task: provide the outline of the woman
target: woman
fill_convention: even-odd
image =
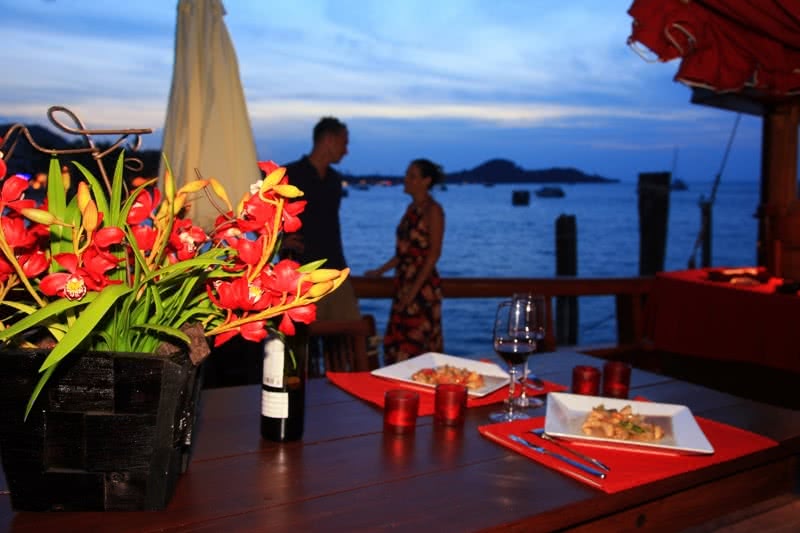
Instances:
[[[442,299],[439,274],[436,269],[436,263],[441,254],[444,231],[444,213],[441,205],[434,200],[430,193],[432,186],[443,181],[444,174],[440,166],[426,159],[415,159],[408,167],[404,181],[404,191],[413,198],[397,228],[396,254],[379,268],[365,272],[366,276],[380,276],[390,269],[395,269],[395,288],[389,320],[384,338],[384,364],[391,364],[427,352],[443,352],[443,343],[441,323],[441,305]]]

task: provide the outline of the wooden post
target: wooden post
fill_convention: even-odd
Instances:
[[[639,271],[640,275],[654,275],[658,272],[663,270],[665,257],[671,176],[670,172],[639,173],[638,190],[638,205],[640,229],[640,242]]]
[[[774,275],[800,280],[800,206],[798,201],[797,188],[798,125],[800,124],[800,100],[769,106],[765,111],[762,128],[761,200],[757,250],[757,264],[764,266]]]
[[[577,240],[576,219],[574,215],[567,215],[561,214],[556,221],[556,276],[577,276]],[[559,345],[577,345],[578,331],[578,304],[576,296],[557,296],[556,301],[556,340]]]
[[[712,205],[710,201],[702,198],[699,203],[701,212],[702,246],[702,259],[701,266],[705,268],[711,266],[712,248]]]

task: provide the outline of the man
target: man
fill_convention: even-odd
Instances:
[[[302,227],[296,234],[288,234],[283,244],[283,252],[302,264],[326,258],[324,267],[342,269],[347,266],[342,246],[339,212],[342,195],[342,175],[330,166],[339,162],[346,155],[349,138],[346,125],[334,117],[324,117],[314,127],[312,152],[298,160],[286,165],[289,182],[302,190],[307,204],[301,216]],[[357,320],[361,316],[353,287],[348,278],[336,291],[317,302],[317,319],[322,320]]]

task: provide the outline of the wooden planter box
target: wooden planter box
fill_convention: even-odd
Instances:
[[[67,511],[155,510],[164,508],[170,500],[179,475],[186,470],[190,457],[193,429],[201,385],[199,369],[183,354],[167,357],[144,354],[94,353],[68,356],[60,365],[40,395],[27,421],[23,421],[25,406],[39,378],[38,370],[46,355],[44,351],[0,351],[0,454],[14,509],[32,511],[62,510]]]

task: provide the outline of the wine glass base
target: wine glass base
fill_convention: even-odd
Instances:
[[[540,399],[531,397],[519,397],[514,400],[514,406],[518,408],[527,409],[531,409],[543,407],[545,402]]]
[[[490,421],[497,423],[505,422],[509,422],[515,420],[519,420],[528,419],[532,417],[525,412],[519,411],[507,412],[509,411],[493,412],[489,416]]]

